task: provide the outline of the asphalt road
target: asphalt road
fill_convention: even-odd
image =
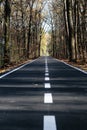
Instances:
[[[1,74],[0,78],[0,130],[87,130],[87,74],[84,74],[84,73],[69,66],[64,63],[57,60],[51,57],[41,57],[36,60],[19,68],[20,69],[12,70],[15,72],[9,72],[9,73],[2,76]]]

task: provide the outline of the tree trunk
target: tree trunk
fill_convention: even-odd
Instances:
[[[6,66],[9,62],[10,64],[10,47],[9,49],[10,43],[9,44],[10,38],[10,12],[11,14],[10,4],[9,0],[5,0],[4,13],[4,37],[5,41],[4,48],[4,62]]]
[[[71,0],[67,0],[67,13],[68,17],[67,15],[68,20],[69,34],[69,47],[70,51],[69,49],[70,55],[70,59],[68,60],[72,61],[76,61],[76,52],[75,43],[74,30],[73,16],[72,9],[72,4]]]
[[[30,48],[31,36],[31,30],[32,18],[32,7],[30,7],[30,17],[29,22],[28,33],[28,37],[27,50],[27,58],[29,58],[29,53],[30,49],[28,48]]]

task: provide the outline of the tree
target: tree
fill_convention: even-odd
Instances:
[[[54,17],[49,17],[52,19],[53,23],[50,23],[53,25],[52,30],[54,31],[54,35],[51,36],[54,40],[52,45],[54,45],[53,52],[57,54],[52,56],[56,56],[60,58],[62,56],[63,58],[67,58],[71,61],[77,62],[78,61],[86,61],[87,59],[87,52],[86,35],[86,22],[87,4],[86,0],[80,0],[82,1],[76,0],[54,0],[56,1],[51,1],[50,4],[51,9],[50,10],[53,16]],[[61,52],[62,50],[62,54]],[[52,33],[53,34],[53,31]]]
[[[5,0],[4,5],[4,38],[5,42],[4,47],[4,63],[7,64],[10,62],[10,47],[9,49],[10,43],[9,44],[10,41],[10,15],[11,11],[10,6],[10,1],[9,0]]]

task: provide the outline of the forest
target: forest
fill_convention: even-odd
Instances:
[[[51,18],[50,22],[52,26],[51,36],[52,40],[51,39],[52,50],[51,52],[54,57],[61,58],[65,59],[63,58],[69,59],[69,61],[77,62],[81,61],[82,62],[87,62],[87,1],[85,0],[55,0],[51,2],[50,7],[49,9],[51,10],[50,13],[50,18]]]
[[[87,1],[85,0],[0,0],[0,68],[6,66],[10,64],[20,63],[29,59],[33,59],[39,57],[40,55],[41,43],[45,34],[45,29],[43,25],[43,21],[44,22],[50,26],[50,30],[48,30],[50,37],[49,43],[47,45],[47,50],[51,56],[55,57],[59,59],[68,59],[69,61],[86,63],[87,61],[87,9]]]

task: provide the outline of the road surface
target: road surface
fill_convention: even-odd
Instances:
[[[84,73],[70,66],[51,57],[41,57],[30,63],[26,64],[21,67],[14,70],[3,75],[0,75],[0,130],[87,130],[87,74]]]

